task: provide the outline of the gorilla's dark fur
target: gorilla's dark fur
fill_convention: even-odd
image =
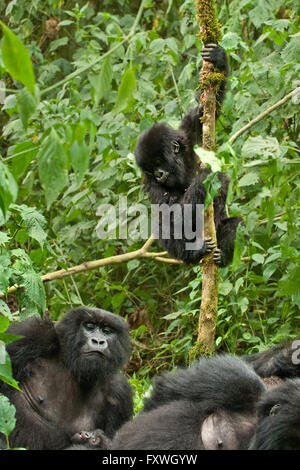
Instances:
[[[165,374],[155,380],[151,397],[146,400],[144,410],[139,416],[132,421],[124,424],[117,433],[112,443],[112,449],[178,450],[215,449],[247,449],[250,440],[255,430],[256,421],[255,408],[260,396],[265,392],[265,386],[257,374],[243,360],[227,355],[206,359],[201,359],[193,364],[190,368],[178,370],[174,373]]]
[[[282,384],[269,390],[260,401],[258,407],[258,423],[255,435],[251,442],[250,449],[257,450],[300,450],[300,379],[288,379]]]
[[[183,119],[177,131],[163,124],[158,124],[143,133],[139,138],[135,150],[136,162],[144,174],[144,188],[153,204],[164,204],[174,208],[175,204],[181,206],[182,222],[184,213],[183,209],[187,204],[192,207],[192,222],[190,230],[195,232],[196,224],[196,205],[204,204],[206,196],[206,190],[203,183],[211,171],[207,168],[200,168],[197,162],[198,158],[194,150],[194,144],[202,144],[202,124],[200,119],[203,114],[203,108],[201,104],[188,112]],[[187,226],[184,222],[180,223],[183,234],[181,238],[177,238],[174,219],[179,217],[175,215],[173,219],[160,221],[158,236],[163,247],[174,257],[188,263],[197,263],[207,253],[215,249],[215,243],[209,238],[203,241],[202,234],[193,238],[185,237]],[[228,218],[225,211],[225,204],[228,190],[229,180],[225,174],[217,173],[221,187],[214,201],[214,216],[217,234],[218,249],[214,253],[214,261],[221,266],[225,266],[232,260],[237,226],[241,221],[241,217]],[[227,75],[229,71],[228,63],[225,51],[220,46],[209,45],[203,49],[203,57]],[[217,100],[220,106],[225,96],[225,80],[221,84]],[[186,243],[195,241],[199,241],[197,249],[187,249]],[[167,223],[170,227],[170,233],[165,236],[162,231],[162,225]]]
[[[282,342],[265,351],[245,356],[244,359],[247,363],[251,364],[260,377],[267,377],[276,376],[282,378],[289,378],[300,377],[300,338],[294,340]]]
[[[10,446],[15,447],[24,447],[32,449],[60,449],[70,445],[72,436],[83,429],[89,431],[100,427],[110,439],[123,423],[131,417],[133,409],[131,388],[124,376],[119,373],[128,359],[130,348],[128,325],[121,317],[100,309],[79,307],[66,314],[56,327],[49,320],[32,317],[9,328],[8,332],[25,337],[8,344],[7,349],[11,359],[14,377],[19,383],[22,393],[0,381],[0,392],[8,397],[16,408],[17,425],[10,436]]]

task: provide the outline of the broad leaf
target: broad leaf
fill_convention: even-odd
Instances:
[[[13,176],[10,172],[7,166],[0,162],[0,209],[2,210],[4,217],[6,217],[7,211],[11,203],[16,201],[18,191],[18,187],[16,182]]]
[[[36,98],[25,88],[23,88],[18,94],[17,99],[18,107],[21,120],[24,128],[26,129],[30,118],[33,114],[37,106],[38,102]]]
[[[129,68],[125,72],[122,78],[122,81],[118,93],[115,105],[113,109],[114,113],[119,113],[123,111],[128,105],[131,100],[136,89],[136,83],[135,74],[133,69]]]
[[[16,423],[15,415],[16,411],[15,406],[10,403],[8,398],[0,393],[0,430],[7,438],[14,428]]]
[[[90,81],[94,90],[94,101],[96,106],[110,88],[112,79],[112,70],[110,57],[108,56],[104,61],[101,68],[99,75],[90,75],[89,78]]]
[[[64,147],[54,129],[52,129],[51,133],[43,143],[38,155],[39,163],[39,175],[41,183],[45,191],[45,194],[47,205],[48,210],[52,204],[58,197],[63,189],[68,183],[68,158]]]
[[[25,205],[19,205],[21,206],[13,205],[13,209],[19,212],[25,224],[26,231],[28,235],[38,241],[43,249],[44,242],[46,241],[47,235],[43,228],[46,226],[46,220],[44,216],[33,207],[29,207]]]
[[[32,62],[27,49],[20,39],[1,21],[0,22],[4,34],[2,45],[2,58],[5,66],[8,72],[14,80],[16,80],[23,84],[30,92],[33,96],[35,93],[35,79],[32,64]]]
[[[78,184],[80,184],[82,180],[85,173],[89,166],[90,154],[89,148],[83,140],[80,144],[76,141],[71,145],[70,151],[72,158],[72,166],[76,174]]]

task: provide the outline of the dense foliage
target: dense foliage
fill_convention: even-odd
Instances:
[[[98,205],[106,203],[118,206],[120,197],[126,197],[128,206],[141,202],[149,204],[141,188],[141,175],[135,164],[133,153],[137,136],[155,122],[165,120],[175,126],[188,108],[194,106],[200,68],[202,44],[197,37],[198,30],[194,0],[145,0],[141,8],[140,1],[119,0],[115,1],[11,0],[0,4],[2,32],[0,66],[1,137],[0,144],[0,290],[3,294],[15,283],[22,287],[17,293],[0,299],[0,379],[11,380],[10,365],[3,346],[12,339],[5,332],[9,320],[47,311],[54,320],[70,308],[79,305],[101,306],[127,317],[131,326],[134,349],[128,371],[133,377],[132,382],[139,390],[142,376],[147,380],[149,374],[185,361],[195,339],[201,298],[201,268],[173,265],[146,259],[111,265],[43,284],[40,275],[89,261],[135,250],[145,242],[140,239],[99,239],[96,230]],[[223,26],[222,44],[230,57],[231,75],[222,114],[217,124],[218,166],[231,175],[232,183],[229,199],[231,215],[242,214],[245,220],[246,233],[238,239],[234,263],[220,272],[219,306],[215,349],[239,353],[251,352],[281,339],[299,335],[300,279],[299,206],[300,199],[298,95],[265,117],[229,145],[228,138],[256,116],[299,86],[300,56],[299,9],[296,2],[287,0],[218,0],[217,15]]]

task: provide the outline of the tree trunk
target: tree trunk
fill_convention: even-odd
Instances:
[[[218,282],[219,276],[218,269],[213,260],[213,254],[205,256],[202,262],[203,269],[202,276],[202,294],[199,319],[198,332],[198,337],[195,345],[190,352],[190,358],[191,360],[200,355],[209,355],[213,352],[218,304]],[[207,150],[215,150],[215,128],[216,98],[214,80],[209,80],[212,75],[212,64],[204,60],[200,75],[200,86],[202,91],[200,101],[204,107],[204,111],[202,119],[203,129],[203,148]],[[200,31],[198,35],[204,44],[216,43],[221,39],[220,25],[217,20],[215,13],[214,4],[213,0],[196,0],[197,17]],[[214,210],[212,202],[205,213],[204,230],[205,238],[210,237],[216,242],[216,233],[214,221]]]

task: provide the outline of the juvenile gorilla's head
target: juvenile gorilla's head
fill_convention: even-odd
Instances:
[[[190,178],[193,173],[191,170],[194,166],[194,159],[193,150],[184,132],[180,130],[176,131],[163,124],[159,124],[153,126],[142,134],[138,140],[135,150],[135,155],[137,164],[145,174],[145,178],[168,188],[173,188],[173,187],[185,189],[190,183]]]
[[[65,315],[56,328],[59,338],[64,362],[75,378],[80,382],[86,382],[90,383],[107,379],[108,376],[113,374],[125,364],[128,359],[130,350],[130,340],[128,326],[126,322],[120,317],[104,310],[93,308],[80,307],[72,310]]]
[[[71,442],[76,445],[83,446],[82,448],[87,449],[91,449],[91,450],[96,448],[100,449],[104,449],[108,448],[109,444],[108,440],[103,431],[99,429],[96,429],[92,431],[83,431],[75,433],[72,437]]]

